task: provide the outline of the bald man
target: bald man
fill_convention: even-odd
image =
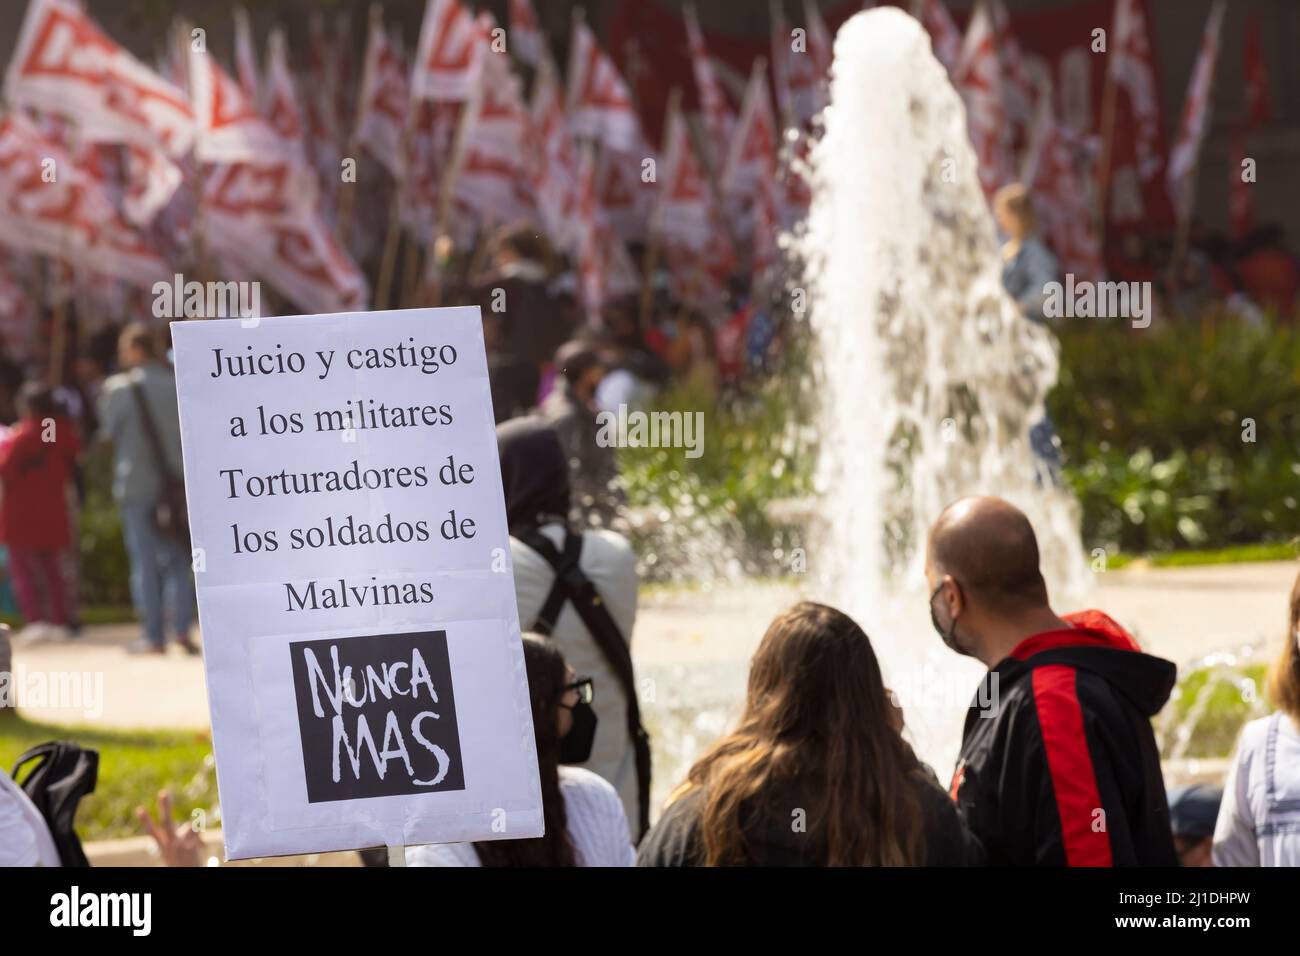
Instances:
[[[962,748],[949,791],[994,863],[1017,865],[1177,865],[1158,751],[1149,720],[1167,700],[1177,675],[1173,663],[1141,653],[1130,634],[1098,610],[1059,616],[1050,607],[1034,532],[1025,514],[996,497],[971,497],[954,502],[939,516],[928,534],[926,565],[933,625],[950,650],[979,660],[989,669],[965,721]]]

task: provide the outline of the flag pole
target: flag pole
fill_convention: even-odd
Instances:
[[[656,208],[650,217],[648,242],[646,254],[643,264],[643,278],[639,304],[640,308],[641,328],[647,328],[650,320],[654,293],[653,282],[661,252],[662,234]],[[664,128],[661,141],[661,151],[669,145],[669,138],[674,122],[683,122],[677,115],[680,109],[681,91],[680,87],[674,86],[670,93],[665,115]],[[683,138],[684,148],[690,148],[688,133],[683,129]],[[660,185],[658,198],[661,203],[664,193]]]
[[[1100,120],[1102,141],[1098,167],[1098,190],[1096,214],[1098,246],[1103,252],[1106,238],[1107,215],[1116,113],[1117,87],[1113,73],[1108,64],[1105,80]]]
[[[67,254],[67,236],[65,230],[60,233],[60,252],[52,266],[51,275],[57,268],[61,273],[66,272],[68,286],[57,302],[52,317],[49,378],[51,386],[56,388],[62,385],[66,361],[69,323],[68,304],[73,292],[75,278],[72,263],[64,264],[69,258]],[[68,121],[68,153],[70,161],[76,164],[80,143],[80,127],[76,121]]]
[[[207,257],[205,195],[205,190],[208,171],[204,167],[204,163],[198,161],[196,155],[196,164],[197,188],[195,192],[195,205],[192,252],[194,267],[200,280],[206,279],[207,273],[206,261]],[[181,54],[181,62],[186,65],[186,76],[189,83],[189,94],[192,102],[194,97],[194,76],[195,64],[193,60],[195,53],[190,46],[187,39],[190,35],[190,23],[184,19],[174,22],[178,29],[174,42],[179,46]]]
[[[476,120],[484,92],[486,69],[480,69],[476,81],[468,99],[464,102],[457,126],[447,167],[441,180],[435,232],[432,243],[437,244],[448,231],[451,211],[453,193],[463,166],[466,147],[471,127]],[[442,285],[440,280],[434,283],[440,291]]]
[[[403,182],[395,179],[393,196],[390,204],[386,234],[376,281],[376,291],[374,305],[376,311],[383,311],[387,306],[394,275],[396,257],[401,236],[399,228]]]
[[[346,250],[347,239],[353,208],[355,191],[358,184],[354,175],[353,182],[341,184],[352,188],[342,188],[336,229],[338,241]],[[369,22],[364,70],[359,94],[363,103],[373,79],[369,51],[371,38],[376,29],[383,30],[381,9],[377,3],[372,3],[369,12]],[[360,110],[357,111],[349,136],[345,155],[356,163],[359,152],[359,134]]]
[[[380,264],[376,280],[375,311],[383,311],[387,307],[394,279],[397,254],[401,239],[400,228],[403,190],[411,175],[411,140],[417,106],[415,100],[407,103],[407,118],[402,131],[400,163],[401,179],[395,176],[393,182],[393,194],[389,207],[387,226]]]
[[[65,295],[61,295],[55,306],[51,324],[50,366],[48,374],[50,385],[57,388],[62,385],[67,348],[68,306],[71,290],[67,289]],[[50,260],[48,274],[52,277],[56,269],[62,270],[63,264],[57,260]],[[52,288],[55,284],[53,278],[48,278],[47,286]]]

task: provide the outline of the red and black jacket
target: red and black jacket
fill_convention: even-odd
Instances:
[[[961,752],[950,791],[992,864],[1096,866],[1176,866],[1167,802],[1150,718],[1164,705],[1174,685],[1177,670],[1172,663],[1140,652],[1131,636],[1102,612],[1088,611],[1066,617],[1072,628],[1037,634],[1020,643],[1008,657],[988,672],[966,719]]]

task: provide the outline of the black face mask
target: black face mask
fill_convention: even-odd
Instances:
[[[940,625],[935,608],[934,601],[943,586],[942,582],[931,594],[929,603],[932,625],[947,647],[954,652],[961,654],[966,654],[958,645],[955,638],[956,618],[953,618],[946,630]]]
[[[580,702],[569,709],[573,719],[571,727],[560,743],[559,762],[563,764],[578,764],[585,763],[591,755],[597,724],[597,716],[589,703]]]

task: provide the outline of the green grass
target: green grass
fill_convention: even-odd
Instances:
[[[17,715],[0,716],[0,766],[11,772],[16,759],[30,747],[52,740],[69,740],[100,753],[97,789],[80,803],[76,827],[82,841],[88,841],[140,835],[133,811],[139,805],[153,806],[158,791],[165,788],[171,790],[177,819],[186,820],[196,808],[206,812],[206,826],[218,825],[214,812],[218,800],[209,733],[202,731],[121,730],[33,723]]]
[[[1181,550],[1144,555],[1135,555],[1123,553],[1107,556],[1107,566],[1108,570],[1119,570],[1141,559],[1154,567],[1185,567],[1254,562],[1293,561],[1300,557],[1296,541],[1231,546],[1213,549],[1195,550]]]

